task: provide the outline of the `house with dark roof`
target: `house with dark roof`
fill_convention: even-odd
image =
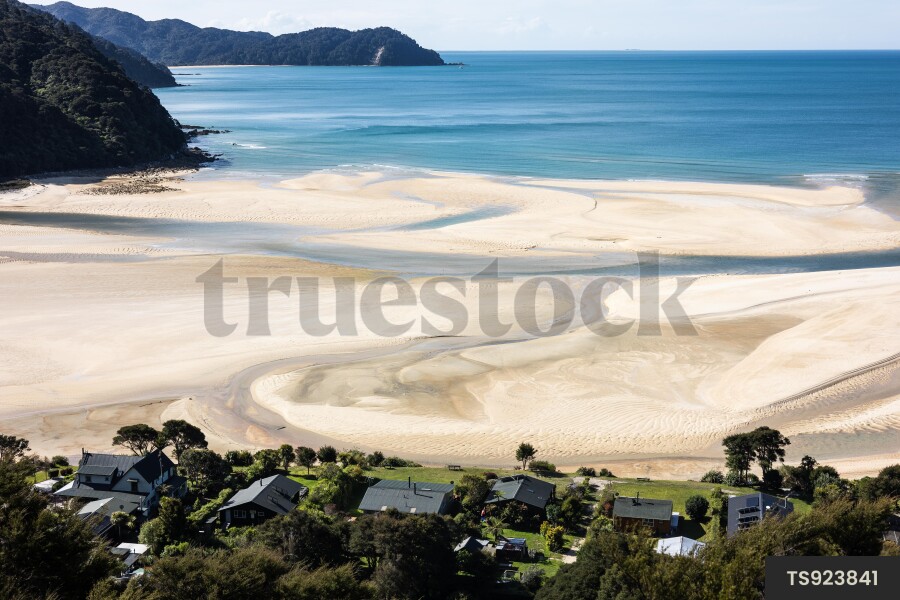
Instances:
[[[615,499],[613,507],[613,523],[616,531],[633,531],[643,528],[649,529],[656,535],[660,536],[669,535],[671,531],[673,504],[672,500],[665,500],[620,496]]]
[[[794,506],[790,501],[767,494],[759,492],[745,495],[730,497],[728,501],[728,510],[727,535],[731,536],[742,530],[749,528],[757,524],[767,516],[783,516],[793,512]]]
[[[283,475],[277,474],[254,482],[231,497],[218,511],[220,525],[224,528],[242,526],[256,525],[274,517],[284,515],[295,509],[301,499],[308,491],[307,487]]]
[[[454,547],[454,552],[458,553],[465,550],[473,554],[481,552],[491,552],[493,550],[492,543],[488,540],[480,539],[473,536],[468,536]]]
[[[359,507],[362,512],[369,514],[376,514],[390,509],[394,509],[406,514],[446,514],[450,507],[454,485],[437,483],[395,480],[382,480],[367,488]]]
[[[525,504],[533,512],[544,514],[547,506],[556,496],[556,486],[552,483],[535,478],[528,475],[523,474],[500,478],[494,483],[485,501],[486,505],[502,505],[512,501],[516,501]]]
[[[143,456],[106,454],[83,452],[74,480],[55,492],[56,496],[64,498],[78,498],[90,501],[106,499],[111,500],[103,505],[102,513],[120,511],[146,518],[158,504],[162,485],[168,486],[172,496],[181,497],[187,490],[186,479],[177,475],[174,463],[159,449]]]

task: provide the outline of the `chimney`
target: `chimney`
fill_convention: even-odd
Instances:
[[[408,477],[408,487],[411,488],[412,486],[411,477]]]
[[[415,483],[413,483],[413,491],[415,495],[417,492],[417,484]]]

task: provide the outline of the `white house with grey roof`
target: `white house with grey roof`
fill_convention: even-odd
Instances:
[[[446,514],[449,508],[454,488],[453,484],[418,482],[408,479],[407,481],[395,480],[381,480],[367,489],[359,507],[362,512],[370,514],[376,514],[390,509],[394,509],[402,513],[413,514]]]
[[[793,502],[764,493],[756,493],[730,497],[728,501],[728,512],[727,533],[729,537],[745,529],[752,527],[768,516],[784,516],[794,511]]]
[[[80,498],[92,503],[96,500],[110,499],[108,502],[96,504],[100,517],[108,516],[113,512],[124,512],[147,518],[159,502],[160,486],[169,486],[172,495],[180,497],[187,491],[186,479],[177,475],[174,463],[159,449],[143,456],[94,453],[83,451],[74,480],[56,491],[54,495],[65,498]]]
[[[295,509],[301,499],[308,491],[307,487],[283,475],[279,474],[255,481],[247,487],[239,491],[226,502],[218,511],[220,525],[224,528],[239,526],[255,525],[274,517],[284,515]]]

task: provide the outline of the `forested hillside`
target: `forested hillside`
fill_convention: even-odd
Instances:
[[[83,8],[67,2],[58,2],[51,5],[34,7],[49,12],[59,18],[76,24],[88,32],[137,51],[152,61],[168,65],[257,64],[300,65],[329,65],[428,66],[445,64],[438,53],[421,47],[411,38],[396,30],[386,27],[353,31],[335,28],[318,28],[303,32],[276,36],[263,32],[241,32],[215,28],[201,28],[178,19],[146,21],[133,14],[109,8]]]
[[[69,169],[126,166],[171,156],[185,148],[185,137],[175,122],[153,94],[127,77],[120,66],[104,56],[83,31],[13,0],[0,0],[0,165],[0,177]]]

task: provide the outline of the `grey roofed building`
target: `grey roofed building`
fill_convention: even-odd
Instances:
[[[395,509],[402,513],[421,514],[445,514],[449,508],[450,500],[454,488],[454,484],[447,484],[393,480],[383,480],[367,488],[359,507],[361,511],[368,513],[377,513],[390,509]]]
[[[755,525],[768,515],[783,516],[794,511],[794,506],[790,501],[767,494],[759,492],[751,494],[731,497],[728,500],[728,512],[727,535],[731,536],[740,531]]]
[[[491,543],[489,540],[480,539],[470,536],[461,541],[454,549],[454,552],[459,552],[463,550],[469,551],[471,553],[480,552],[490,547]]]
[[[528,475],[516,475],[501,478],[495,482],[485,502],[489,504],[515,500],[541,510],[545,509],[547,505],[555,496],[555,490],[556,486],[552,483],[535,478]]]
[[[248,504],[252,504],[270,511],[278,515],[285,515],[296,507],[298,502],[308,491],[307,487],[282,475],[278,474],[254,482],[247,487],[240,490],[218,509],[218,513]]]
[[[650,519],[656,521],[664,521],[671,524],[673,504],[671,500],[624,497],[620,496],[615,499],[613,509],[613,516],[626,519]]]

